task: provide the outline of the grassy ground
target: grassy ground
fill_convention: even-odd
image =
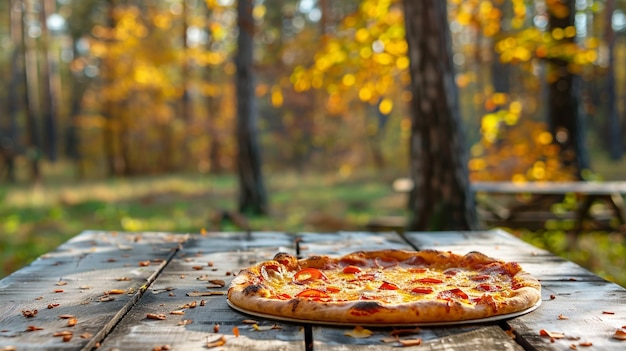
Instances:
[[[56,180],[34,187],[25,185],[17,186],[0,185],[0,277],[20,268],[38,256],[52,249],[83,230],[96,229],[122,231],[163,231],[198,233],[201,229],[214,230],[240,230],[232,224],[216,221],[222,210],[234,210],[236,195],[236,179],[232,176],[172,175],[167,176],[120,179],[83,183],[77,183],[70,180]],[[403,195],[394,193],[390,186],[393,176],[382,176],[378,174],[363,175],[359,177],[342,177],[334,175],[313,175],[279,174],[266,177],[270,198],[271,216],[248,219],[253,230],[298,231],[362,230],[369,219],[376,216],[404,215],[405,199]],[[518,231],[513,233],[538,246],[543,247],[581,264],[606,278],[626,286],[626,245],[623,233],[591,232],[582,234],[572,247],[564,231],[556,230],[534,232]]]

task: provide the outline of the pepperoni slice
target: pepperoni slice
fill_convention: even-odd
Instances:
[[[397,285],[387,282],[383,282],[379,288],[377,289],[384,290],[397,290],[399,289]]]
[[[416,287],[411,290],[411,292],[419,294],[429,294],[433,292],[434,291],[433,288],[429,287]]]
[[[438,284],[443,283],[443,280],[435,278],[428,277],[426,278],[417,279],[416,282],[422,283],[433,284]]]

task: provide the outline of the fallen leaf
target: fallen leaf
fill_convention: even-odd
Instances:
[[[208,342],[207,341],[206,347],[208,348],[212,348],[222,346],[226,344],[226,340],[225,336],[222,335],[221,337],[215,340]]]
[[[400,344],[404,347],[416,346],[421,345],[422,341],[422,339],[421,338],[418,338],[414,339],[404,339],[398,340]]]
[[[105,291],[105,295],[109,295],[124,294],[126,291],[122,289],[113,289],[106,292]]]
[[[558,332],[550,332],[543,329],[538,333],[542,336],[547,336],[553,339],[561,339],[565,338],[565,337],[564,333]]]
[[[76,325],[77,323],[77,319],[75,318],[71,318],[70,320],[69,318],[67,325],[68,327],[72,327]]]
[[[239,337],[240,333],[239,332],[239,328],[236,326],[234,326],[232,332],[233,330],[233,333],[235,337]]]
[[[32,309],[34,310],[22,310],[21,313],[22,313],[24,317],[28,318],[32,318],[36,316],[38,314],[38,310],[36,309]]]
[[[267,331],[275,329],[279,329],[282,328],[276,325],[276,324],[268,326],[260,326],[257,324],[253,324],[252,327],[254,330],[259,331]]]
[[[159,320],[165,320],[166,318],[165,314],[148,313],[146,316],[148,319]]]
[[[626,331],[625,331],[622,329],[617,329],[614,334],[613,337],[614,339],[621,340],[626,340]]]
[[[357,326],[352,330],[345,333],[343,334],[354,338],[367,338],[371,336],[372,336],[373,332],[360,326]]]

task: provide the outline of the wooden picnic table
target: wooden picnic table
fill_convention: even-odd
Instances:
[[[521,226],[528,227],[526,222],[537,221],[544,221],[550,219],[572,219],[576,221],[575,231],[579,231],[584,220],[593,220],[609,222],[613,219],[617,220],[619,225],[626,225],[626,208],[623,197],[626,193],[626,182],[620,181],[578,181],[556,182],[515,182],[493,181],[477,181],[471,183],[472,190],[476,193],[479,207],[488,211],[482,214],[483,219],[495,225],[505,224],[512,224],[516,221],[522,223]],[[578,197],[578,206],[573,212],[555,213],[548,211],[535,210],[541,207],[541,202],[546,199],[549,204],[560,201],[568,194],[573,194]],[[531,196],[522,203],[510,205],[504,205],[494,201],[486,200],[480,195],[511,196]],[[592,205],[597,202],[602,202],[608,205],[608,211],[598,211],[594,213]]]
[[[313,233],[251,232],[212,232],[201,234],[133,233],[85,231],[22,269],[0,280],[0,350],[208,350],[206,343],[224,337],[225,344],[214,350],[395,350],[400,344],[380,342],[392,332],[391,327],[371,328],[373,335],[367,338],[356,338],[344,335],[355,327],[279,321],[246,315],[229,308],[225,294],[230,280],[242,268],[271,257],[280,250],[304,257],[315,254],[341,255],[352,251],[387,248],[448,250],[461,254],[474,250],[509,261],[518,261],[542,282],[542,305],[534,311],[512,319],[484,323],[423,327],[418,335],[424,341],[415,349],[434,350],[581,350],[618,350],[626,348],[626,342],[613,338],[614,333],[626,326],[626,289],[606,281],[577,265],[534,247],[501,230],[470,232],[409,232],[404,234],[364,232]],[[553,339],[539,334],[541,330],[564,333],[564,338]],[[255,319],[257,324],[246,324],[248,319]]]

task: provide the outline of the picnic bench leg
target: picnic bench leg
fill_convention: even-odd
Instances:
[[[620,222],[621,225],[626,224],[626,209],[624,204],[624,200],[621,194],[619,193],[614,193],[610,195],[610,204],[614,211]]]

